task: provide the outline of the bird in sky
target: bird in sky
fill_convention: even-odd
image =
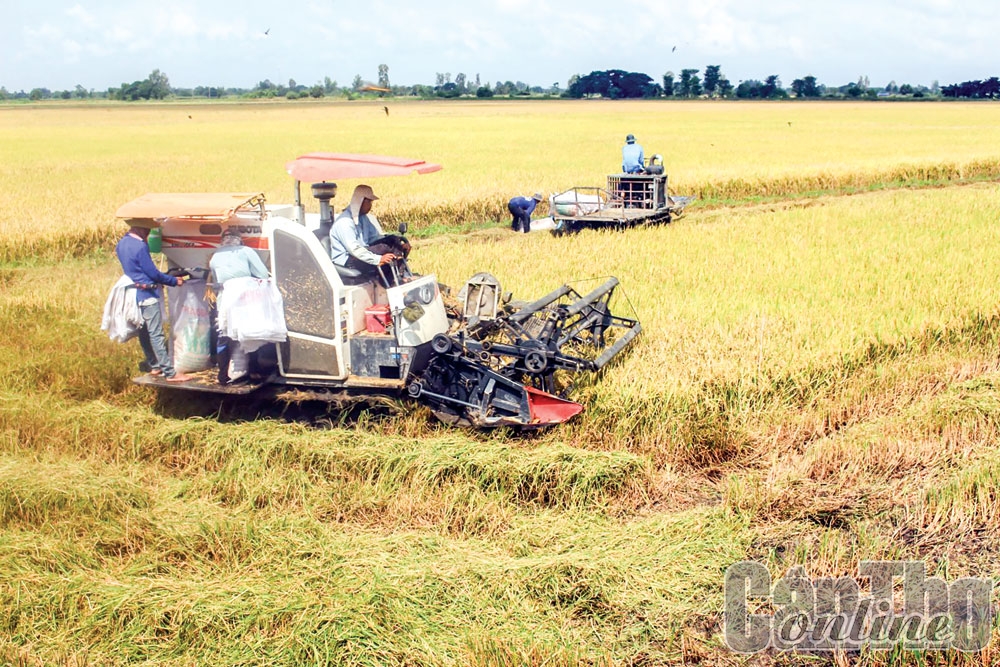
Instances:
[[[265,30],[263,34],[266,36],[270,35],[269,34],[270,28],[269,28]]]
[[[383,109],[387,117],[389,114],[389,110],[387,106],[383,106]]]
[[[673,46],[671,52],[675,52],[677,47],[675,46],[677,45]]]

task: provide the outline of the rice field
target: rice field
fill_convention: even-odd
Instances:
[[[292,186],[283,164],[300,154],[318,150],[412,156],[443,164],[444,171],[422,178],[384,179],[375,184],[384,198],[380,208],[386,221],[409,221],[416,233],[495,222],[506,217],[506,201],[515,194],[557,192],[576,185],[599,185],[620,166],[620,147],[626,133],[634,133],[649,153],[662,153],[674,193],[698,196],[701,203],[754,201],[764,197],[788,198],[806,193],[855,191],[901,183],[922,184],[1000,176],[1000,161],[993,147],[1000,142],[1000,110],[990,104],[869,104],[863,103],[729,104],[635,101],[614,103],[595,101],[473,102],[435,103],[392,101],[386,117],[380,103],[303,103],[100,105],[0,106],[0,259],[10,261],[40,255],[67,256],[110,243],[116,233],[112,216],[118,206],[146,192],[263,191],[272,203],[292,201]],[[343,200],[356,183],[347,180],[340,185]]]
[[[1000,566],[997,479],[1000,426],[1000,309],[997,304],[1000,191],[989,166],[1000,161],[994,106],[972,104],[390,103],[391,115],[365,104],[1,108],[0,307],[0,664],[680,665],[995,665],[996,641],[977,654],[885,652],[738,656],[724,648],[721,626],[723,572],[734,561],[757,559],[777,577],[801,564],[814,576],[856,575],[859,559],[918,559],[937,577],[990,576]],[[568,425],[534,436],[459,431],[436,424],[423,409],[400,406],[395,416],[319,414],[302,421],[261,407],[261,420],[191,412],[131,384],[139,347],[112,343],[97,329],[104,299],[119,270],[108,245],[123,231],[110,217],[121,202],[148,191],[262,189],[272,201],[286,201],[285,159],[314,149],[412,155],[445,164],[438,174],[374,183],[388,212],[426,225],[410,259],[414,269],[456,286],[477,270],[492,271],[517,297],[534,298],[566,281],[582,286],[611,274],[622,280],[616,308],[637,313],[645,331],[629,353],[576,390],[587,411]],[[677,191],[729,193],[668,226],[569,236],[513,235],[500,228],[454,234],[467,218],[487,228],[510,194],[594,182],[617,164],[620,138],[629,131],[664,156]]]

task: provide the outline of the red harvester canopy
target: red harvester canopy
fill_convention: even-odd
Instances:
[[[431,173],[442,169],[441,165],[429,163],[421,160],[406,158],[373,155],[330,153],[317,152],[304,155],[286,164],[286,170],[296,181],[309,182],[335,181],[341,179],[364,178]]]

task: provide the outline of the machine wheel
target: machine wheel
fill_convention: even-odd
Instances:
[[[423,386],[421,381],[417,380],[407,385],[407,392],[410,398],[416,399],[420,397],[423,392]]]
[[[431,346],[434,352],[441,354],[445,354],[452,350],[453,343],[451,338],[444,334],[437,334],[432,339]]]
[[[527,352],[524,358],[524,364],[527,371],[534,374],[542,373],[547,367],[547,358],[544,352],[539,350],[533,350],[528,352]]]

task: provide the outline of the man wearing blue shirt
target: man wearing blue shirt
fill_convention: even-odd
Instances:
[[[383,231],[376,216],[371,213],[372,202],[378,199],[369,185],[358,185],[355,189],[350,205],[337,217],[330,231],[330,249],[332,261],[337,265],[361,271],[363,274],[375,276],[379,266],[384,265],[396,258],[396,254],[388,251],[380,244],[370,247],[377,240],[383,237]],[[408,250],[404,244],[404,250]]]
[[[514,232],[521,231],[525,233],[530,232],[530,217],[537,205],[543,198],[541,193],[535,193],[531,198],[521,197],[515,197],[509,201],[508,209],[512,216],[512,220],[511,225]]]
[[[131,220],[129,232],[116,244],[116,254],[121,264],[123,273],[135,283],[136,298],[144,324],[139,333],[139,341],[152,375],[165,377],[168,382],[182,382],[190,380],[190,376],[176,373],[170,360],[163,328],[160,299],[162,292],[161,285],[181,286],[185,278],[172,276],[159,271],[151,257],[147,241],[152,226],[158,226],[154,220]]]
[[[628,134],[626,138],[626,143],[622,149],[622,171],[625,173],[642,173],[644,170],[644,152],[642,146],[635,142],[635,138],[632,134]]]

